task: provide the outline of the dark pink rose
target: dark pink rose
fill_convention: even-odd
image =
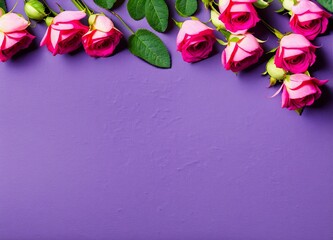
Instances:
[[[295,74],[290,76],[288,80],[288,77],[284,82],[282,89],[282,108],[286,108],[290,110],[295,110],[303,108],[303,107],[312,105],[316,99],[320,98],[322,91],[318,88],[328,82],[327,80],[319,80],[315,78],[309,76],[305,74]]]
[[[248,34],[231,36],[230,39],[236,39],[237,41],[233,40],[229,42],[227,46],[222,53],[222,64],[226,70],[231,70],[234,72],[238,72],[258,62],[259,58],[263,55],[263,50],[260,45],[257,39],[251,34],[247,33]]]
[[[82,11],[64,11],[55,16],[48,28],[46,33],[40,44],[40,46],[46,45],[49,51],[54,55],[61,54],[65,54],[73,51],[77,49],[81,46],[82,36],[90,29],[82,24],[78,21],[87,15]]]
[[[308,67],[313,65],[316,59],[315,51],[316,47],[309,42],[303,35],[299,34],[289,34],[291,35],[284,36],[281,40],[275,56],[275,63],[277,67],[282,68],[293,73],[303,73],[307,71]]]
[[[253,4],[257,0],[219,0],[219,9],[221,14],[219,18],[224,24],[226,29],[231,32],[237,34],[243,34],[247,32],[250,28],[254,27],[259,20],[258,16]]]
[[[89,17],[90,29],[82,38],[83,45],[85,50],[87,54],[93,57],[106,57],[111,55],[116,47],[119,43],[122,36],[122,34],[119,30],[115,28],[113,22],[109,18],[104,15],[98,14],[94,14]]]
[[[332,15],[319,7],[314,3],[308,0],[301,0],[300,2],[292,7],[292,15],[290,21],[290,25],[293,31],[304,36],[310,40],[316,39],[317,35],[324,33],[326,31],[328,23],[328,18]]]
[[[17,14],[13,13],[8,13],[0,16],[0,62],[4,62],[10,59],[14,55],[22,49],[27,48],[35,37],[29,33],[26,29],[29,25],[29,22],[22,17]]]
[[[208,57],[212,50],[216,39],[214,35],[213,30],[204,24],[197,20],[186,20],[183,24],[177,36],[177,50],[181,52],[184,61],[189,62],[195,62],[199,61]]]

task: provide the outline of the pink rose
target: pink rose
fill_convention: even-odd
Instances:
[[[82,39],[81,39],[83,35],[87,32],[89,28],[81,24],[79,20],[85,17],[87,15],[82,11],[63,11],[56,16],[52,21],[47,30],[47,31],[42,40],[40,46],[46,45],[49,51],[54,55],[61,54],[65,54],[73,51],[80,47]]]
[[[90,29],[82,38],[84,48],[87,54],[93,57],[106,57],[111,55],[116,47],[119,43],[122,36],[122,34],[119,30],[115,28],[113,22],[107,17],[103,15],[96,14],[89,17]]]
[[[225,25],[226,29],[233,33],[238,34],[243,34],[247,32],[247,30],[255,26],[259,19],[256,11],[252,4],[257,0],[220,0],[219,5],[219,9],[221,14],[219,18]]]
[[[316,99],[320,98],[322,91],[318,88],[328,82],[327,80],[319,80],[315,78],[309,76],[305,74],[295,74],[290,76],[290,78],[284,81],[284,83],[282,86],[282,108],[287,108],[290,110],[295,110],[303,108],[303,107],[312,105]]]
[[[308,0],[301,0],[297,5],[292,6],[292,15],[290,21],[290,25],[292,29],[295,33],[301,34],[307,38],[307,39],[312,40],[316,38],[316,36],[326,31],[328,23],[328,19],[331,15],[319,7],[314,3]]]
[[[184,61],[189,62],[195,62],[199,61],[208,57],[212,50],[214,44],[216,40],[212,29],[208,27],[204,24],[197,20],[186,20],[183,24],[177,36],[177,50],[181,52]]]
[[[251,34],[247,33],[248,34],[236,36],[230,35],[231,42],[230,40],[227,46],[222,53],[222,64],[226,70],[232,70],[233,72],[237,72],[242,70],[248,67],[257,62],[262,55],[263,54],[263,50],[260,45],[257,39]]]
[[[284,36],[281,40],[275,56],[275,63],[277,67],[282,68],[293,73],[303,73],[307,71],[308,67],[313,65],[316,59],[315,51],[316,47],[311,44],[303,35],[297,34],[289,34],[291,35]]]
[[[35,37],[29,33],[26,29],[29,25],[29,22],[17,14],[13,13],[8,13],[0,16],[0,61],[4,62],[10,59],[14,55],[22,49],[27,48]]]

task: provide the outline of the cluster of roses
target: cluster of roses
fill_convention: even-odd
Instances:
[[[264,52],[260,45],[258,39],[248,32],[249,29],[254,27],[259,20],[257,13],[253,5],[256,0],[221,0],[219,3],[219,12],[211,5],[213,9],[211,13],[213,24],[216,26],[218,30],[222,30],[228,42],[225,43],[220,40],[219,42],[226,46],[222,53],[222,63],[226,70],[231,70],[234,72],[238,72],[257,62]],[[189,62],[195,62],[206,58],[213,49],[213,46],[216,40],[213,29],[207,26],[198,20],[187,20],[182,25],[177,38],[177,48],[182,54],[184,61]]]
[[[29,17],[36,20],[40,20],[44,19],[48,26],[47,30],[40,44],[42,46],[46,45],[48,49],[53,55],[64,54],[74,51],[82,45],[89,56],[96,57],[106,57],[111,55],[120,41],[122,34],[117,28],[115,28],[113,23],[109,18],[102,14],[91,14],[88,19],[89,27],[85,26],[79,21],[87,15],[84,11],[63,11],[54,17],[49,17],[43,13],[34,12],[37,8],[31,8],[32,4],[39,3],[43,9],[44,5],[36,0],[26,2],[26,12]],[[32,42],[35,37],[28,32],[27,29],[30,23],[20,15],[12,12],[6,13],[0,7],[0,59],[3,63],[21,50],[28,47]]]
[[[290,26],[294,33],[284,36],[277,34],[280,39],[280,43],[275,55],[268,64],[267,71],[271,77],[271,85],[275,85],[276,81],[283,81],[281,88],[277,91],[276,96],[282,89],[282,107],[292,110],[296,110],[300,114],[304,107],[312,105],[321,95],[321,91],[319,87],[325,84],[329,80],[319,80],[309,75],[308,68],[314,64],[316,59],[315,51],[317,47],[312,44],[309,40],[314,40],[320,34],[326,31],[328,23],[328,19],[331,15],[317,6],[314,2],[307,0],[301,0],[288,9],[291,16],[290,21]]]
[[[325,84],[328,80],[319,80],[310,76],[308,69],[314,63],[316,58],[315,51],[316,47],[309,42],[326,31],[328,23],[328,19],[331,15],[309,0],[300,0],[297,2],[291,1],[289,12],[291,16],[290,23],[291,28],[295,33],[288,34],[284,35],[264,22],[269,29],[280,39],[279,47],[275,50],[276,54],[267,62],[267,73],[271,76],[270,81],[272,87],[278,81],[283,83],[280,89],[274,96],[282,90],[282,107],[294,110],[300,113],[305,106],[312,105],[314,101],[320,97],[321,91],[318,86]],[[208,57],[216,40],[226,46],[222,53],[222,64],[225,69],[237,72],[242,70],[257,62],[264,52],[260,45],[261,41],[246,31],[255,26],[259,19],[256,11],[253,5],[258,2],[254,0],[220,0],[219,5],[219,13],[214,6],[214,2],[207,2],[211,9],[211,19],[216,28],[224,34],[227,40],[227,44],[216,38],[213,30],[198,20],[194,19],[185,21],[181,26],[177,39],[177,48],[182,54],[184,61],[189,62],[196,62]]]
[[[310,41],[326,31],[328,24],[328,18],[332,16],[309,0],[280,0],[291,15],[290,26],[294,33],[284,35],[263,21],[266,26],[279,38],[279,46],[272,52],[276,52],[274,57],[269,60],[266,67],[267,72],[270,76],[270,86],[274,85],[278,82],[282,83],[281,87],[275,95],[282,91],[282,107],[301,112],[305,106],[312,105],[314,101],[322,95],[319,87],[327,82],[327,80],[319,80],[310,76],[308,68],[313,65],[316,59],[315,51],[316,47]],[[260,21],[255,6],[268,6],[268,3],[262,0],[220,0],[218,4],[211,0],[202,0],[206,7],[211,9],[211,20],[214,25],[226,38],[226,42],[216,38],[213,29],[207,26],[195,18],[181,23],[176,22],[180,29],[177,38],[177,50],[181,52],[184,62],[196,62],[208,57],[211,52],[216,41],[226,46],[222,53],[221,60],[225,69],[238,72],[258,62],[264,51],[259,44],[263,43],[247,31],[252,28]],[[42,46],[46,45],[48,49],[53,55],[70,53],[83,45],[87,54],[93,57],[106,57],[111,55],[122,38],[122,33],[116,28],[111,20],[103,14],[95,14],[80,0],[71,0],[81,11],[62,11],[58,14],[48,8],[50,14],[45,14],[45,5],[37,0],[27,0],[25,4],[25,11],[28,17],[37,21],[44,20],[48,26],[47,30],[40,44]],[[0,61],[5,62],[22,49],[27,48],[35,37],[26,30],[30,23],[20,15],[11,12],[5,13],[0,7]],[[89,15],[89,28],[80,22],[86,15],[86,11]]]

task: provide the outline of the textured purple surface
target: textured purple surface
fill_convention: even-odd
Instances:
[[[280,109],[280,97],[269,99],[276,89],[267,89],[268,79],[259,75],[265,68],[262,64],[236,75],[221,68],[220,61],[221,48],[217,47],[217,53],[207,60],[196,64],[184,64],[174,45],[177,28],[171,28],[167,34],[158,34],[167,44],[173,58],[173,67],[170,71],[157,69],[130,55],[125,48],[109,59],[91,59],[83,51],[70,55],[53,57],[45,48],[35,48],[0,66],[0,239],[116,239],[170,240],[174,239],[265,240],[333,240],[333,102],[331,90],[333,83],[333,35],[321,36],[315,44],[324,46],[318,50],[318,60],[312,71],[320,79],[330,78],[322,98],[314,107],[306,109],[302,117],[293,112]],[[287,17],[265,12],[272,24],[288,32]],[[39,41],[46,27],[39,24],[33,31]],[[132,27],[147,26],[145,20],[139,22],[129,21]],[[275,39],[270,34],[262,34],[262,38],[269,36],[269,45],[273,47]],[[59,1],[66,9],[74,9],[68,1]],[[116,10],[123,15],[127,12],[125,5]],[[18,2],[17,12],[22,12],[22,1]],[[203,20],[209,19],[202,9]],[[127,34],[117,20],[116,25]],[[11,8],[15,0],[8,0]]]

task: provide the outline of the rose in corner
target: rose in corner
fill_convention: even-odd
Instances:
[[[321,95],[321,91],[319,87],[323,85],[329,81],[327,80],[319,80],[315,78],[309,76],[305,74],[294,74],[287,77],[282,86],[282,108],[286,108],[290,110],[295,110],[302,109],[303,107],[312,105]]]
[[[6,14],[0,15],[0,61],[4,62],[10,59],[14,55],[22,49],[27,48],[35,37],[29,33],[26,29],[29,25],[29,22],[22,17],[17,14],[11,12]]]
[[[214,43],[215,43],[216,39],[214,35],[213,30],[204,24],[197,20],[186,20],[182,25],[180,30],[177,36],[177,50],[181,52],[184,61],[191,63],[192,62],[196,62],[201,60],[207,58],[212,51]]]
[[[255,26],[258,21],[260,20],[254,7],[253,4],[257,0],[219,0],[219,9],[221,14],[219,18],[224,24],[226,29],[231,32],[237,34],[243,34],[247,32],[247,30]]]
[[[46,45],[49,51],[54,55],[61,54],[65,54],[73,51],[80,47],[82,40],[82,36],[88,31],[88,27],[80,23],[79,19],[80,20],[87,15],[82,11],[63,11],[53,18],[49,18],[48,26],[49,26],[40,44],[40,46]]]
[[[307,38],[307,39],[311,40],[315,39],[318,35],[323,33],[326,31],[328,23],[328,18],[332,15],[322,9],[313,2],[306,0],[302,0],[297,4],[292,7],[292,15],[290,21],[290,25],[292,29],[295,33],[301,34]]]
[[[303,73],[307,71],[308,67],[313,65],[316,59],[315,51],[316,47],[309,42],[303,35],[299,34],[291,34],[283,37],[281,40],[275,56],[275,63],[277,67],[282,68],[293,73]]]
[[[227,46],[222,53],[222,64],[226,70],[231,70],[234,72],[238,72],[258,62],[259,58],[263,55],[263,50],[260,45],[257,39],[251,34],[248,33],[243,35],[232,35],[228,38],[230,39]]]
[[[113,22],[109,18],[104,15],[100,14],[94,14],[89,17],[90,30],[82,37],[83,46],[87,54],[93,57],[106,57],[111,55],[116,47],[119,43],[122,36],[122,34],[119,30],[115,28]]]

